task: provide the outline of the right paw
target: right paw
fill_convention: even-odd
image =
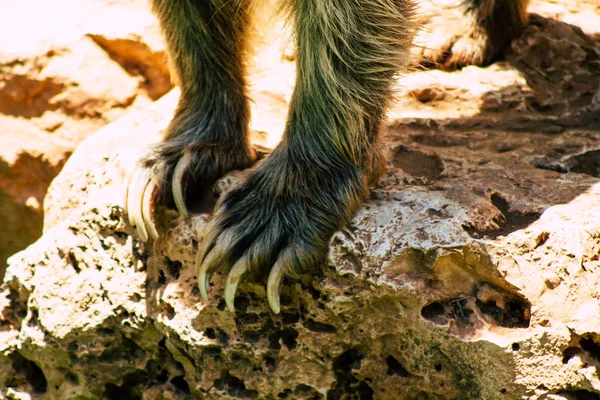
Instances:
[[[227,273],[225,288],[225,301],[228,308],[233,312],[235,295],[239,283],[247,277],[266,281],[267,301],[275,314],[280,313],[280,288],[285,277],[296,278],[317,273],[327,255],[331,235],[349,222],[367,192],[367,174],[353,163],[341,161],[333,166],[324,167],[296,156],[283,144],[275,150],[267,160],[248,175],[244,180],[221,196],[211,221],[206,228],[203,242],[197,254],[196,265],[200,295],[207,302],[211,275],[218,270]]]
[[[181,215],[185,217],[189,216],[188,205],[195,205],[210,192],[215,181],[224,174],[232,170],[247,168],[252,165],[256,158],[255,152],[248,146],[236,145],[229,143],[213,143],[186,145],[172,144],[177,140],[169,140],[160,144],[146,157],[139,161],[130,173],[126,183],[125,208],[131,225],[135,226],[142,241],[147,241],[150,237],[155,239],[159,236],[153,217],[153,208],[157,202],[167,205],[174,204]]]
[[[438,6],[432,2],[420,17],[426,19],[422,29],[418,33],[414,41],[413,54],[422,65],[429,66],[445,70],[452,70],[461,68],[468,65],[474,65],[481,66],[490,61],[493,50],[485,28],[478,23],[476,17],[473,13],[468,13],[461,7]]]
[[[469,65],[484,66],[496,60],[502,53],[511,40],[518,36],[526,23],[527,17],[525,10],[526,3],[524,0],[501,3],[494,9],[486,9],[490,2],[478,2],[474,0],[463,1],[441,2],[422,2],[422,9],[420,15],[422,28],[418,33],[414,41],[413,54],[419,64],[444,70],[455,70]]]

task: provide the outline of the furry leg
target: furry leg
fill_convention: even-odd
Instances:
[[[250,15],[249,0],[152,0],[152,7],[158,18],[166,40],[172,74],[181,88],[181,95],[177,109],[164,138],[142,162],[141,168],[148,171],[133,175],[147,181],[141,183],[134,180],[129,187],[127,205],[140,234],[144,240],[144,225],[150,232],[153,225],[149,205],[151,196],[164,203],[174,202],[182,215],[187,216],[186,203],[196,202],[210,191],[215,180],[230,170],[247,168],[255,159],[255,155],[248,142],[249,107],[246,92],[244,59]],[[136,212],[141,203],[143,212]]]
[[[267,297],[273,312],[279,312],[279,289],[283,278],[315,273],[325,258],[331,235],[349,221],[368,192],[368,186],[382,171],[382,158],[377,149],[377,140],[388,103],[391,99],[394,76],[409,59],[409,50],[414,31],[411,21],[413,6],[409,0],[286,0],[297,35],[297,80],[289,111],[287,127],[282,141],[267,160],[258,167],[239,187],[224,195],[220,200],[208,234],[209,239],[204,243],[197,260],[198,275],[201,295],[206,299],[210,275],[220,267],[230,269],[225,290],[227,305],[232,309],[236,288],[241,279],[248,274],[258,277],[267,277]]]

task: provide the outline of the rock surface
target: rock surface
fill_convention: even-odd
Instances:
[[[177,100],[175,91],[143,111],[131,114],[98,131],[77,149],[49,190],[45,203],[44,237],[11,259],[0,293],[0,397],[15,399],[143,399],[316,399],[597,399],[600,395],[600,218],[600,52],[594,38],[565,23],[534,16],[524,35],[514,43],[505,60],[484,69],[472,67],[451,74],[433,71],[408,74],[398,82],[402,92],[392,112],[385,147],[391,167],[350,224],[332,238],[328,264],[322,275],[300,283],[287,281],[282,294],[282,313],[276,317],[268,309],[262,284],[244,282],[237,293],[235,314],[225,311],[220,274],[215,275],[208,304],[200,300],[193,269],[194,256],[209,215],[197,215],[185,222],[172,210],[158,209],[159,241],[143,245],[124,216],[122,205],[124,176],[138,155],[160,138]],[[267,70],[258,68],[253,85],[255,143],[270,147],[276,140],[293,76],[275,83]],[[239,175],[235,172],[215,186],[220,191]],[[534,3],[557,12],[565,3]]]
[[[0,139],[9,145],[0,149],[0,227],[0,280],[3,275],[7,257],[29,245],[42,234],[42,202],[48,186],[78,144],[96,130],[133,109],[141,109],[170,90],[171,86],[162,43],[155,20],[149,11],[145,0],[99,1],[59,0],[48,2],[29,0],[16,2],[0,0],[2,12],[0,27],[0,123],[3,128]]]

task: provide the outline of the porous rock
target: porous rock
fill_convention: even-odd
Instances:
[[[600,137],[597,112],[599,55],[596,44],[568,25],[536,17],[536,22],[514,46],[508,60],[485,69],[470,67],[455,73],[415,73],[402,79],[398,105],[394,107],[385,146],[390,168],[349,225],[334,235],[323,272],[302,282],[285,282],[281,315],[273,315],[267,306],[262,283],[245,282],[239,287],[235,313],[226,312],[222,294],[222,274],[215,274],[208,304],[200,299],[194,274],[194,257],[209,215],[199,214],[184,222],[173,210],[158,208],[156,217],[161,238],[148,244],[141,243],[124,215],[122,201],[125,173],[167,125],[178,95],[173,92],[143,112],[132,114],[99,131],[80,146],[50,188],[46,203],[46,232],[38,242],[12,258],[0,293],[0,393],[9,398],[243,399],[577,399],[598,398],[600,391],[600,307],[598,302],[600,262],[600,179],[596,167]],[[535,59],[537,41],[585,55],[586,62],[551,59],[532,69],[520,61]],[[590,77],[578,83],[579,97],[566,87],[548,94],[552,85],[570,80],[566,68]],[[563,64],[542,72],[553,79],[531,78],[551,62]],[[238,177],[232,173],[216,186],[225,188]],[[437,78],[437,93],[429,89]]]

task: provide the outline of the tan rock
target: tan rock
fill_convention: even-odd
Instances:
[[[0,226],[4,227],[0,231],[0,276],[3,276],[5,261],[8,257],[38,239],[42,230],[42,203],[48,187],[53,178],[58,174],[73,149],[72,143],[50,135],[20,119],[5,117],[0,117],[0,123],[2,127],[2,146],[0,146]]]
[[[133,109],[141,109],[171,88],[158,26],[145,1],[84,1],[60,0],[51,2],[27,1],[3,3],[0,27],[0,122],[3,128],[0,138],[4,146],[0,151],[0,161],[7,166],[0,169],[0,224],[7,227],[0,235],[0,277],[2,277],[7,257],[24,248],[40,236],[42,224],[42,201],[49,183],[54,178],[76,146],[93,132]]]

